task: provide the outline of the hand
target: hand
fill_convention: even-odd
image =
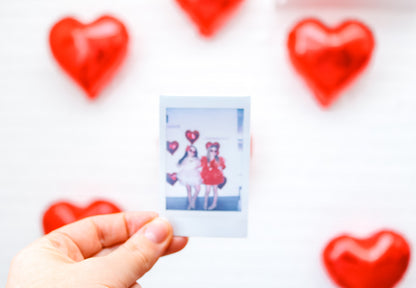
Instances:
[[[128,212],[90,217],[60,228],[39,239],[23,250],[13,259],[6,288],[28,287],[35,288],[51,288],[55,287],[66,288],[80,287],[95,288],[136,288],[141,286],[135,282],[153,266],[160,256],[170,254],[178,251],[185,247],[188,239],[184,237],[174,237],[171,225],[166,221],[158,217],[157,213],[151,212]]]

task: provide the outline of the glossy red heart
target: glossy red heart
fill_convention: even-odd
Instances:
[[[173,186],[176,183],[178,179],[177,177],[177,173],[166,173],[166,180],[169,184]]]
[[[344,288],[392,288],[398,283],[406,271],[410,258],[410,247],[406,240],[400,235],[392,231],[383,230],[366,239],[359,239],[346,235],[339,236],[331,241],[324,250],[323,255],[323,260],[328,273],[335,283]]]
[[[80,207],[76,205],[64,201],[55,203],[49,207],[46,211],[43,216],[43,225],[44,233],[46,234],[60,227],[65,225],[87,217],[96,215],[105,214],[116,213],[122,211],[118,206],[108,201],[102,200],[97,200],[85,207]]]
[[[224,177],[224,181],[221,183],[217,185],[219,189],[222,189],[225,185],[227,183],[227,179],[228,178]]]
[[[207,142],[205,146],[207,150],[208,149],[212,146],[215,146],[217,148],[217,152],[219,150],[220,146],[221,145],[217,142]]]
[[[243,0],[176,0],[177,2],[182,8],[190,17],[195,23],[198,27],[200,32],[203,36],[209,37],[216,33],[231,15]]]
[[[53,55],[62,68],[85,90],[90,99],[94,99],[112,78],[122,63],[127,53],[128,37],[127,31],[123,23],[119,20],[110,16],[103,16],[89,24],[83,24],[73,18],[65,18],[56,23],[52,28],[50,32],[49,39],[50,47]]]
[[[357,77],[367,66],[371,58],[375,44],[373,34],[369,28],[361,22],[355,21],[346,21],[337,27],[333,28],[329,28],[316,19],[306,19],[297,24],[290,33],[288,39],[288,46],[290,58],[295,68],[306,81],[308,85],[313,91],[320,104],[324,107],[330,106],[342,90],[352,83]]]
[[[175,153],[179,146],[179,143],[176,141],[171,141],[173,142],[167,141],[167,149],[170,153],[172,155]]]
[[[185,132],[185,136],[191,143],[192,145],[199,137],[199,132],[197,130],[193,131],[188,130]]]

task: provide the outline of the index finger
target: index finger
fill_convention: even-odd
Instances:
[[[63,251],[75,260],[80,260],[91,257],[96,254],[104,248],[110,247],[124,242],[142,227],[153,219],[159,215],[155,212],[124,212],[120,213],[95,216],[87,218],[81,220],[62,227],[52,232],[45,236],[54,246]],[[69,255],[71,254],[79,254],[77,255]]]

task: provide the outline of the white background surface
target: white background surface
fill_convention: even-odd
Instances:
[[[200,39],[195,28],[172,0],[134,1],[83,0],[59,1],[12,1],[0,0],[0,205],[1,233],[0,286],[4,286],[9,263],[15,253],[41,235],[41,215],[51,201],[68,198],[82,204],[96,197],[110,198],[129,210],[156,209],[158,198],[158,95],[252,95],[252,129],[254,149],[251,167],[251,189],[249,209],[249,237],[245,239],[219,239],[193,238],[182,253],[162,259],[140,282],[145,287],[334,287],[326,275],[320,260],[321,251],[328,240],[342,232],[365,236],[381,228],[392,228],[404,234],[414,248],[416,241],[416,105],[414,68],[416,64],[416,14],[414,10],[344,8],[278,8],[274,0],[247,1],[223,30],[212,40]],[[368,69],[328,112],[321,110],[288,61],[285,45],[288,32],[297,21],[308,16],[316,16],[328,23],[335,24],[347,18],[358,18],[373,28],[378,46]],[[122,69],[96,102],[90,102],[61,70],[51,57],[47,43],[48,31],[55,21],[66,15],[74,15],[89,22],[107,11],[125,21],[131,36],[130,54]],[[416,287],[416,269],[412,262],[400,287]]]

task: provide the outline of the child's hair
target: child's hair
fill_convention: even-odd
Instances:
[[[191,145],[188,145],[186,149],[184,155],[178,162],[179,165],[181,165],[184,160],[184,159],[188,157],[188,153],[192,147],[195,151],[194,156],[194,158],[198,158],[198,152],[195,146]]]
[[[207,153],[207,157],[208,161],[211,161],[210,155],[209,151],[211,147],[215,147],[217,150],[217,152],[214,158],[215,158],[216,161],[219,161],[219,155],[218,157],[219,152],[219,148],[220,146],[218,142],[213,143],[209,142],[207,142],[206,145]]]

